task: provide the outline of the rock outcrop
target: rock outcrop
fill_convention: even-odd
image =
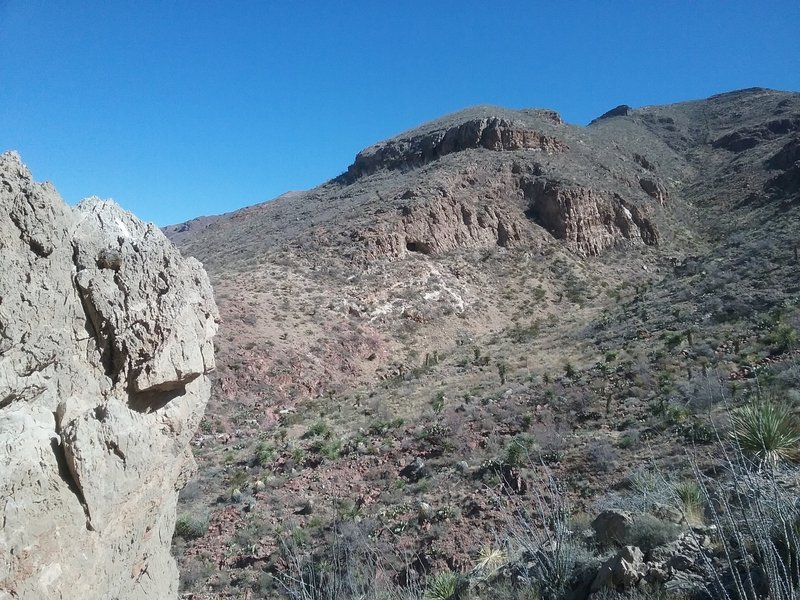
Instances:
[[[409,253],[419,253],[427,255],[441,254],[462,247],[511,246],[520,241],[525,227],[523,215],[513,215],[511,211],[450,196],[446,196],[426,205],[403,208],[400,220],[356,232],[352,239],[362,247],[367,258],[372,259],[383,257],[401,257]]]
[[[604,113],[600,116],[595,119],[591,122],[592,124],[602,120],[611,118],[616,117],[626,116],[630,115],[633,111],[632,107],[626,104],[622,104]]]
[[[558,138],[526,127],[504,118],[490,117],[470,120],[447,128],[438,129],[427,134],[396,138],[366,149],[358,154],[355,160],[343,177],[345,181],[351,183],[360,177],[372,174],[380,170],[406,170],[420,167],[445,155],[471,149],[485,149],[497,151],[535,150],[553,153],[566,151],[568,145]],[[551,111],[540,111],[545,118],[557,124],[561,122],[560,117]]]
[[[210,285],[200,262],[182,256],[154,225],[142,223],[109,200],[86,199],[73,209],[65,204],[51,185],[35,183],[16,153],[0,155],[0,463],[0,598],[40,599],[99,598],[167,598],[177,596],[178,573],[170,552],[178,493],[195,466],[188,444],[202,416],[210,389],[207,374],[215,367],[212,342],[218,319]]]
[[[540,179],[526,186],[526,196],[530,199],[528,214],[556,238],[565,241],[577,253],[585,256],[598,254],[623,240],[641,242],[647,245],[655,245],[658,241],[658,232],[652,221],[644,215],[635,204],[627,202],[617,194],[610,194],[584,187],[566,186]]]

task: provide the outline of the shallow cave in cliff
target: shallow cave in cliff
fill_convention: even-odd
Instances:
[[[406,241],[406,247],[407,251],[411,252],[420,253],[427,255],[432,254],[432,250],[430,246],[424,242],[414,241]]]

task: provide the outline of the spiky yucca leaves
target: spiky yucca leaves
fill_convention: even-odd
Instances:
[[[529,435],[520,435],[511,440],[506,450],[505,462],[508,466],[515,467],[519,467],[528,464],[530,457],[530,451],[535,442],[534,438]]]
[[[733,436],[744,454],[755,461],[759,466],[774,465],[780,462],[794,462],[800,459],[800,429],[795,418],[787,407],[773,402],[758,402],[740,408],[732,412]]]
[[[475,571],[479,574],[485,576],[490,576],[506,565],[508,562],[508,556],[505,551],[499,548],[494,548],[490,546],[484,546],[481,550],[475,566]]]
[[[424,598],[426,600],[455,600],[463,586],[462,579],[458,573],[451,571],[443,571],[430,578],[427,583],[427,587]]]

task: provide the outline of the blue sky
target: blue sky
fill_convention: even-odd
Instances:
[[[567,121],[583,124],[618,104],[642,105],[674,102],[756,85],[800,92],[800,1],[582,1],[568,2],[436,0],[420,1],[234,1],[0,0],[0,150],[17,149],[38,180],[51,180],[70,203],[91,194],[113,198],[142,218],[164,225],[264,201],[292,189],[308,189],[344,171],[361,148],[423,122],[470,105],[489,103],[512,107],[546,107],[558,110]]]

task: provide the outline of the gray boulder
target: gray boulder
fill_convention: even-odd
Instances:
[[[214,367],[212,338],[219,320],[208,278],[198,260],[183,258],[154,225],[141,222],[112,202],[89,198],[73,209],[65,204],[51,185],[35,183],[15,152],[0,155],[0,510],[0,598],[176,598],[179,574],[170,553],[178,493],[196,467],[188,445],[202,416],[211,389],[207,375]]]
[[[648,568],[644,561],[644,555],[638,547],[626,546],[619,550],[617,554],[606,561],[600,568],[591,586],[591,591],[595,592],[605,588],[618,589],[629,589],[637,585],[640,580],[647,574]]]
[[[605,510],[598,515],[590,525],[595,534],[595,540],[602,546],[621,543],[628,538],[630,532],[634,522],[632,516],[628,512],[620,510]]]

